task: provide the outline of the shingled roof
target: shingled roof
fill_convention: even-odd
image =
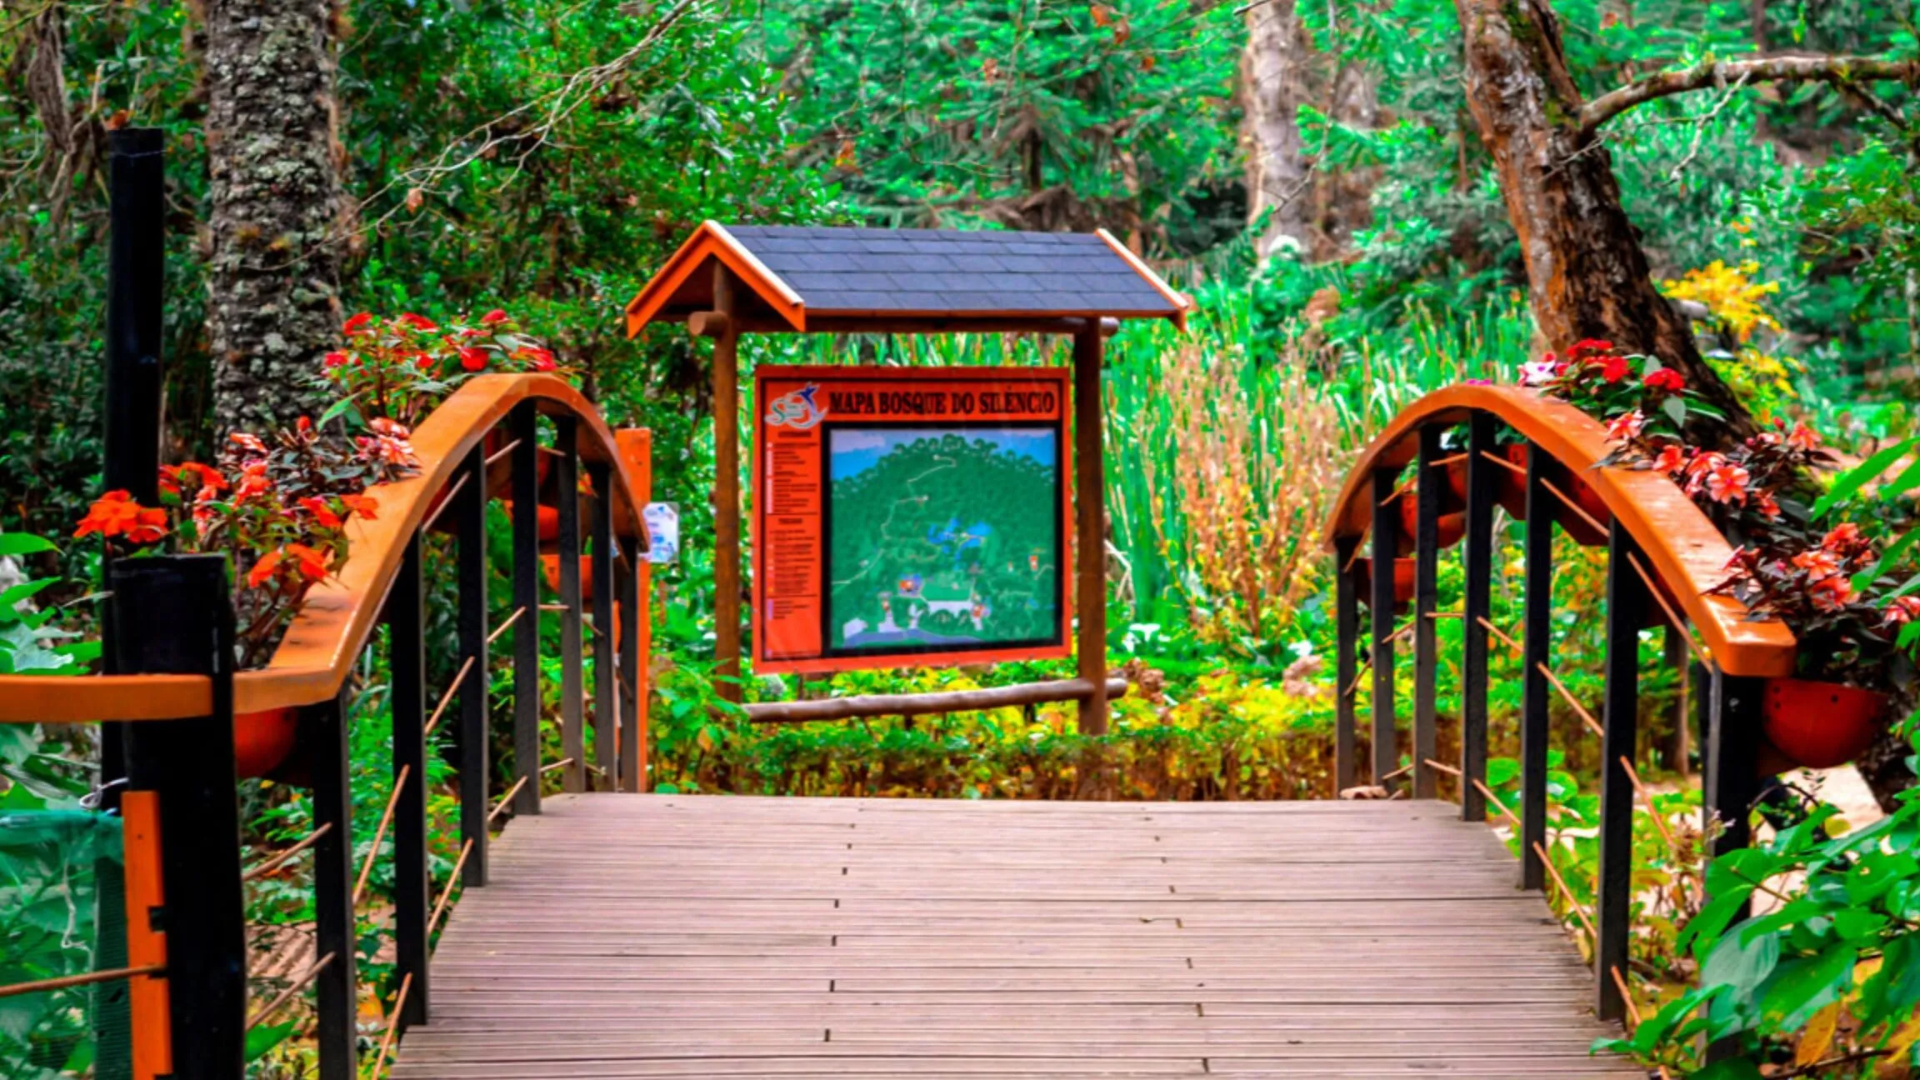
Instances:
[[[1106,231],[1088,234],[829,227],[725,226],[709,221],[700,227],[626,308],[630,335],[651,322],[676,320],[713,307],[713,262],[727,265],[751,294],[737,298],[744,312],[793,330],[806,331],[808,315],[850,320],[977,318],[1001,319],[1078,317],[1167,318],[1182,324],[1190,304]]]

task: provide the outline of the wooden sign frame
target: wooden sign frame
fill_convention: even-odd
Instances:
[[[1070,425],[1070,370],[1059,367],[950,367],[928,368],[763,365],[755,371],[753,566],[753,669],[760,672],[817,672],[1063,658],[1071,654],[1071,529],[1073,452]],[[913,452],[928,435],[966,436],[969,431],[998,436],[1053,460],[1051,532],[1036,551],[1010,552],[1000,548],[990,520],[961,524],[928,538],[970,581],[955,582],[910,572],[894,590],[883,583],[875,591],[887,636],[901,639],[854,646],[836,640],[836,592],[830,579],[834,546],[834,446],[837,436],[872,438],[895,452]],[[1044,585],[1053,619],[1044,634],[963,644],[939,639],[968,637],[966,623],[982,631],[996,619],[995,596],[976,585],[981,579],[1001,584],[1007,603],[1029,575]],[[938,585],[968,587],[967,598],[934,600],[929,591]],[[1006,563],[1002,572],[976,554],[991,548]],[[998,451],[987,451],[975,467],[993,467]],[[920,620],[939,620],[939,628],[920,629]],[[988,526],[979,536],[967,531],[972,523]],[[1018,482],[1022,469],[1014,465],[1007,481]],[[917,436],[911,444],[892,441],[910,433]],[[929,448],[930,461],[945,461]]]

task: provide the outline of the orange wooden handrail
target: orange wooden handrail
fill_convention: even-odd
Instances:
[[[312,589],[266,668],[235,675],[235,712],[246,713],[318,703],[336,695],[378,622],[379,610],[399,566],[407,540],[427,521],[435,495],[458,481],[468,455],[516,405],[530,400],[543,414],[576,418],[577,450],[583,461],[607,464],[614,501],[615,533],[635,541],[634,550],[645,551],[644,493],[637,493],[632,443],[610,429],[593,404],[562,378],[549,374],[493,374],[470,379],[420,423],[411,441],[420,466],[414,476],[368,490],[378,503],[377,518],[348,523],[349,556],[336,575]],[[154,675],[55,677],[0,675],[0,723],[153,720],[204,716],[212,711],[211,680],[200,676]]]
[[[1611,450],[1604,426],[1572,405],[1520,387],[1467,384],[1434,391],[1405,408],[1363,454],[1348,477],[1326,525],[1326,543],[1367,533],[1373,514],[1371,476],[1377,468],[1399,469],[1417,457],[1419,429],[1425,425],[1463,422],[1475,411],[1493,414],[1589,484],[1646,555],[1647,568],[1670,588],[1723,673],[1739,676],[1772,677],[1793,675],[1797,644],[1792,632],[1778,620],[1756,620],[1736,599],[1707,593],[1725,579],[1732,549],[1706,515],[1668,478],[1653,471],[1596,466]]]

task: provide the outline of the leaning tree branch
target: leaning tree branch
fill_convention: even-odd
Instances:
[[[1577,119],[1580,132],[1589,134],[1614,117],[1648,101],[1707,88],[1758,82],[1828,82],[1836,85],[1880,81],[1899,81],[1911,85],[1920,84],[1920,60],[1895,60],[1867,57],[1819,55],[1796,55],[1705,62],[1686,69],[1658,73],[1634,81],[1591,100],[1581,107]]]

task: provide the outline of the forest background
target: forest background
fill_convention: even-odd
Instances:
[[[1856,459],[1913,434],[1920,369],[1920,185],[1914,9],[1909,0],[1333,0],[938,0],[352,0],[8,1],[0,20],[0,530],[65,538],[99,490],[107,130],[128,123],[166,129],[169,257],[165,350],[168,460],[205,459],[229,429],[314,408],[306,380],[350,313],[510,311],[576,370],[613,423],[653,429],[656,498],[680,505],[686,545],[659,580],[655,782],[676,789],[989,796],[1280,797],[1329,793],[1331,582],[1318,528],[1352,455],[1408,400],[1461,378],[1502,378],[1576,330],[1718,376],[1758,419],[1807,420]],[[1082,775],[1070,709],[757,732],[713,709],[707,349],[672,327],[626,341],[617,310],[700,220],[1113,231],[1200,303],[1192,332],[1130,326],[1113,344],[1107,378],[1111,654],[1141,685],[1118,710],[1115,769]],[[748,361],[1057,362],[1052,341],[965,338],[748,343]],[[1561,562],[1556,647],[1575,693],[1597,701],[1602,565],[1576,548]],[[826,685],[748,678],[749,698],[995,684],[1057,669],[1011,664],[996,670],[857,672]],[[1672,653],[1649,634],[1646,744],[1656,775],[1683,777],[1691,761]],[[75,752],[1,733],[9,797],[56,801],[87,784]],[[1864,768],[1887,809],[1910,777],[1905,743],[1890,736]],[[24,570],[92,581],[99,550],[65,541]],[[1555,717],[1570,789],[1594,764],[1570,710]],[[297,807],[259,791],[252,840],[299,825]],[[1517,681],[1498,679],[1495,735],[1511,749]],[[1532,102],[1501,97],[1503,70],[1543,87]],[[1563,150],[1561,164],[1529,171],[1530,147]],[[1496,615],[1512,623],[1518,588],[1499,588]],[[371,739],[359,769],[385,768]],[[1441,604],[1460,587],[1449,559]]]

